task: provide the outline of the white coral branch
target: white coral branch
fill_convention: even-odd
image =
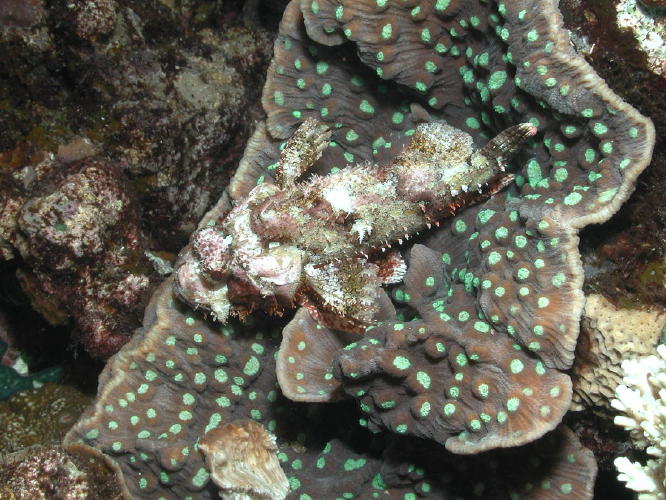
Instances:
[[[615,416],[614,423],[627,429],[636,446],[646,448],[646,452],[656,459],[648,460],[646,465],[631,461],[625,457],[618,457],[614,463],[619,472],[618,479],[627,483],[627,487],[639,493],[638,500],[666,499],[666,416],[666,345],[657,346],[657,356],[650,356],[635,360],[626,360],[621,364],[624,372],[623,385],[617,386],[616,397],[610,404],[625,415]]]

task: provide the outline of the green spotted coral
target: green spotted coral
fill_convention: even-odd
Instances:
[[[295,404],[280,395],[276,384],[273,359],[279,340],[259,325],[241,329],[209,322],[179,303],[173,296],[171,279],[157,290],[146,312],[144,326],[120,352],[110,360],[101,377],[98,398],[68,434],[64,443],[73,450],[84,449],[99,455],[115,470],[125,498],[186,499],[213,499],[222,496],[245,495],[249,498],[348,499],[393,498],[412,500],[419,498],[439,499],[450,495],[471,496],[492,489],[501,499],[517,493],[529,498],[556,498],[563,492],[581,498],[590,497],[595,470],[593,455],[579,444],[571,432],[563,428],[524,448],[501,450],[487,456],[455,457],[433,442],[407,441],[392,433],[374,434],[354,424],[355,408],[346,401],[330,406]],[[482,478],[475,472],[488,464],[492,465]],[[513,465],[517,460],[526,465],[518,475]]]

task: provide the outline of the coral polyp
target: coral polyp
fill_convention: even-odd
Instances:
[[[470,135],[443,122],[432,122],[418,126],[411,141],[394,161],[378,166],[368,163],[298,182],[320,157],[330,140],[330,129],[314,119],[308,119],[300,126],[283,150],[278,161],[276,183],[262,183],[220,221],[195,233],[190,248],[183,253],[177,270],[176,291],[191,306],[209,309],[219,321],[225,322],[232,311],[244,316],[260,301],[269,312],[279,312],[298,303],[307,307],[319,322],[352,331],[360,331],[370,324],[375,313],[381,285],[400,282],[406,269],[401,257],[390,249],[392,244],[402,242],[470,204],[487,198],[511,182],[514,177],[505,172],[509,157],[538,130],[531,123],[520,124],[507,129],[476,151]]]

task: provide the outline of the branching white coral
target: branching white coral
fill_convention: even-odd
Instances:
[[[614,423],[628,429],[636,447],[646,448],[646,452],[654,458],[648,460],[646,465],[631,461],[625,457],[618,457],[614,463],[619,472],[618,478],[627,483],[627,487],[639,492],[638,500],[666,499],[666,345],[660,345],[657,349],[658,356],[650,356],[635,360],[626,360],[621,364],[624,371],[623,385],[617,386],[616,396],[611,405],[625,414],[614,417]]]

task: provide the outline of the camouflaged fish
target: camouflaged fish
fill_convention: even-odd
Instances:
[[[421,124],[406,147],[392,163],[384,165],[361,164],[323,176],[312,176],[304,181],[298,181],[320,157],[330,138],[330,130],[315,119],[308,119],[298,128],[281,153],[277,167],[276,183],[259,184],[217,224],[196,231],[177,263],[175,286],[178,296],[193,307],[208,310],[223,323],[231,313],[243,316],[257,307],[275,314],[299,304],[308,308],[314,319],[329,327],[350,331],[361,331],[372,322],[382,285],[401,281],[406,267],[399,253],[390,248],[471,204],[486,199],[512,181],[513,176],[505,172],[508,159],[537,130],[532,124],[524,123],[505,129],[478,151],[470,135],[441,121]]]

